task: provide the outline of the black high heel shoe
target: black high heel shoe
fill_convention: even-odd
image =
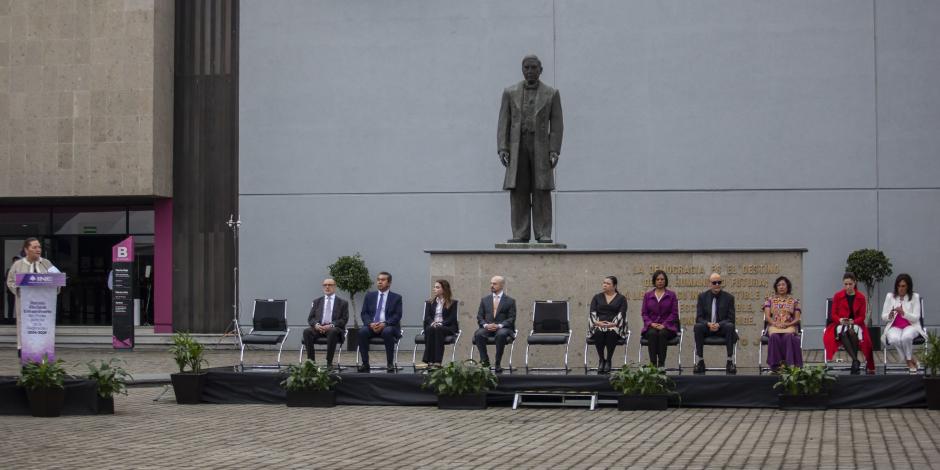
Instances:
[[[856,360],[853,360],[852,363],[850,371],[851,376],[852,375],[859,375],[860,373],[860,361]]]

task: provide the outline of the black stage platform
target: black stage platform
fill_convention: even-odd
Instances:
[[[97,400],[96,385],[94,381],[79,379],[67,379],[64,384],[66,390],[64,407],[61,415],[92,415],[97,414]],[[16,377],[0,377],[0,415],[30,415],[29,403],[24,389],[16,385]]]
[[[716,374],[701,376],[690,375],[670,376],[676,382],[676,390],[681,396],[681,407],[777,408],[777,391],[772,388],[777,379],[772,376],[728,376]],[[898,375],[840,375],[830,391],[829,408],[926,408],[926,402],[922,376]],[[337,389],[337,405],[437,405],[437,397],[432,391],[422,389],[423,375],[410,373],[384,374],[343,373]],[[205,402],[223,404],[255,404],[260,403],[285,404],[286,394],[279,384],[284,377],[273,371],[258,371],[236,372],[229,368],[213,368],[208,370],[208,379],[201,399]],[[594,375],[543,375],[500,374],[498,388],[488,393],[489,405],[511,405],[514,394],[519,391],[577,391],[598,392],[600,399],[615,399],[617,395],[610,387],[607,377]]]

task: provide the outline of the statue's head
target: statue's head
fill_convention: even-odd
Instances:
[[[524,57],[522,61],[522,70],[524,78],[528,83],[533,84],[538,81],[543,69],[540,59],[535,54],[531,54]]]

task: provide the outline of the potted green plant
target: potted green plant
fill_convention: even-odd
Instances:
[[[359,293],[366,292],[372,283],[368,270],[361,256],[357,251],[356,255],[339,257],[336,262],[328,266],[330,275],[335,281],[338,288],[349,293],[353,325],[347,328],[346,341],[347,351],[356,351],[357,335],[360,326],[358,322],[359,316],[354,297]]]
[[[933,332],[929,332],[925,348],[920,355],[920,360],[925,368],[924,385],[928,410],[940,410],[940,376],[938,376],[938,370],[940,370],[940,336]]]
[[[651,364],[647,364],[639,367],[633,366],[625,367],[610,376],[609,380],[613,389],[621,393],[618,399],[618,409],[622,411],[631,410],[662,410],[667,409],[670,395],[675,383],[666,375],[666,371]]]
[[[200,404],[202,391],[206,378],[206,373],[202,371],[203,366],[208,364],[204,357],[205,349],[203,345],[197,341],[189,334],[185,332],[179,332],[174,334],[172,339],[173,343],[170,350],[179,369],[179,373],[171,373],[171,381],[178,404]]]
[[[112,358],[108,361],[101,360],[97,362],[91,361],[86,364],[89,370],[87,378],[96,382],[97,396],[97,404],[98,414],[114,414],[114,394],[121,394],[127,395],[126,386],[128,379],[133,380],[133,377],[121,366],[127,362],[117,358]]]
[[[44,355],[40,362],[29,362],[24,365],[17,383],[21,387],[25,388],[32,416],[37,417],[56,417],[60,416],[64,403],[65,394],[64,381],[66,373],[61,360],[51,361]]]
[[[429,371],[421,387],[433,389],[438,395],[438,409],[463,410],[472,410],[485,409],[487,405],[486,399],[487,391],[496,387],[497,383],[497,376],[489,369],[472,360],[466,360],[462,362],[451,362],[447,366],[434,368]]]
[[[828,388],[837,378],[830,374],[826,368],[822,366],[799,367],[791,365],[781,367],[778,372],[778,382],[774,384],[773,389],[781,389],[782,393],[778,395],[779,409],[798,410],[817,410],[826,409],[828,400]]]
[[[846,270],[854,273],[859,281],[865,284],[865,293],[868,299],[868,311],[866,312],[867,324],[870,330],[871,338],[874,350],[881,350],[881,326],[872,327],[872,305],[876,303],[873,297],[876,285],[892,274],[893,267],[890,261],[882,251],[874,249],[861,249],[853,252],[848,256],[846,263]]]
[[[281,382],[281,386],[285,388],[287,397],[286,403],[288,407],[334,407],[336,402],[336,395],[333,387],[342,379],[325,367],[319,366],[312,360],[308,359],[299,365],[288,365],[286,378]]]

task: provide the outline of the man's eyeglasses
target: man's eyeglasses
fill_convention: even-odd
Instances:
[[[335,284],[323,284],[322,287],[334,287],[337,285]]]
[[[722,283],[721,279],[716,281],[711,281],[711,284],[714,285],[721,285]]]

